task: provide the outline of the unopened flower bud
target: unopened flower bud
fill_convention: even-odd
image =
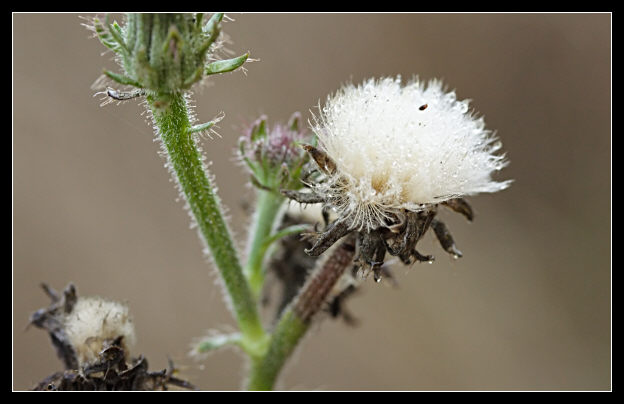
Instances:
[[[254,185],[277,192],[282,188],[300,188],[299,176],[303,165],[306,160],[307,156],[301,145],[309,140],[305,130],[300,128],[300,113],[294,113],[287,125],[279,123],[271,127],[267,126],[267,116],[262,116],[249,127],[239,141],[239,158],[244,161],[246,165],[251,172]]]

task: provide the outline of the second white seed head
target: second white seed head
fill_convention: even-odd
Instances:
[[[69,341],[74,348],[80,367],[96,363],[106,345],[122,336],[121,344],[127,352],[135,343],[136,339],[134,325],[127,306],[121,303],[97,297],[79,297],[71,313],[64,316],[63,325]]]

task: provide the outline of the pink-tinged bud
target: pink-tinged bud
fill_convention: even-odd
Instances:
[[[239,156],[246,164],[253,176],[253,181],[258,185],[264,188],[270,188],[277,191],[281,188],[290,186],[299,187],[299,174],[307,156],[301,145],[309,141],[309,137],[306,130],[299,128],[300,114],[294,113],[288,124],[277,123],[269,128],[266,116],[262,116],[245,129],[243,135],[239,141]]]

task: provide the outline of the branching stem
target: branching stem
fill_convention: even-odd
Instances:
[[[333,250],[327,258],[319,261],[319,265],[308,278],[297,297],[293,301],[283,312],[270,340],[268,350],[262,359],[253,362],[250,377],[247,388],[251,390],[269,390],[273,388],[276,380],[284,364],[308,329],[314,315],[319,312],[323,304],[327,299],[335,284],[347,268],[352,265],[355,252],[354,237],[348,235],[343,242]]]

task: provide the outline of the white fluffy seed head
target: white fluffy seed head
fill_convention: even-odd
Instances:
[[[501,147],[493,133],[485,128],[484,121],[469,110],[469,100],[458,101],[454,92],[446,92],[440,81],[434,80],[426,84],[414,79],[404,86],[399,78],[369,79],[360,85],[347,85],[331,96],[315,118],[312,127],[318,138],[320,147],[336,164],[337,170],[327,181],[318,185],[317,191],[330,193],[337,202],[334,206],[341,216],[350,216],[353,228],[372,230],[383,225],[389,213],[402,209],[417,211],[450,199],[485,192],[495,192],[506,188],[512,181],[496,182],[491,179],[492,173],[506,166],[505,156],[495,154]]]
[[[106,343],[110,343],[119,337],[123,336],[122,343],[125,353],[134,345],[136,339],[134,326],[127,307],[120,303],[103,299],[98,297],[79,297],[72,311],[64,317],[64,327],[68,338],[74,348],[80,367],[97,362],[101,351],[106,348]]]

